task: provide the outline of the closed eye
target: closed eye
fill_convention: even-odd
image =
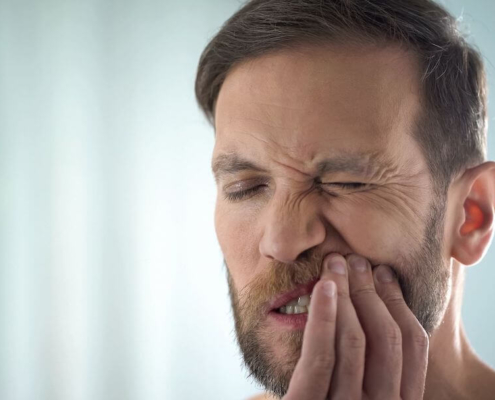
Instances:
[[[333,197],[337,197],[341,194],[349,194],[361,191],[360,189],[368,188],[371,185],[367,184],[358,182],[338,182],[326,183],[322,182],[320,185],[321,190],[324,190],[324,192]],[[323,188],[328,188],[326,190]]]
[[[228,193],[225,193],[225,198],[228,200],[233,202],[242,200],[253,196],[265,189],[267,186],[266,184],[262,184],[243,190],[241,190]],[[321,185],[330,186],[337,186],[343,189],[357,189],[368,186],[368,185],[364,183],[352,182],[333,182],[331,183],[321,183]]]
[[[367,184],[355,182],[348,182],[340,183],[342,182],[337,182],[335,183],[322,183],[323,185],[330,186],[334,185],[342,188],[349,189],[356,189],[365,186],[367,186]]]
[[[225,193],[225,198],[230,201],[235,202],[235,201],[239,201],[246,198],[251,197],[259,192],[266,187],[268,186],[264,184],[262,184],[243,190],[241,190],[228,193]]]

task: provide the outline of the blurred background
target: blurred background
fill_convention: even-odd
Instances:
[[[225,273],[213,226],[215,188],[209,165],[214,141],[213,132],[196,106],[193,87],[198,59],[205,45],[227,18],[242,5],[238,0],[125,0],[121,1],[99,0],[0,0],[0,400],[243,399],[260,390],[246,375],[234,338]],[[469,269],[465,292],[464,325],[476,351],[495,368],[494,311],[495,250],[490,249],[482,263]],[[495,86],[495,3],[490,0],[451,0],[442,2],[466,25],[466,31],[484,54],[491,88]],[[495,141],[489,134],[489,158],[494,157]],[[490,121],[493,132],[495,110],[492,105]]]

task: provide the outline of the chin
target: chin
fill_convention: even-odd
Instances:
[[[250,376],[257,380],[266,390],[278,398],[282,398],[288,390],[289,383],[299,359],[301,351],[303,331],[282,331],[271,328],[263,329],[259,328],[255,332],[251,332],[242,339],[241,348],[245,363],[250,372]]]
[[[301,353],[303,335],[303,331],[278,331],[274,329],[268,329],[266,335],[262,335],[261,340],[265,340],[267,342],[266,346],[271,348],[271,352],[275,361],[282,365],[288,365],[295,360],[298,360]]]

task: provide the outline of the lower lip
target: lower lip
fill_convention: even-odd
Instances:
[[[271,311],[268,315],[269,319],[279,326],[290,329],[295,330],[303,330],[305,327],[307,321],[308,315],[307,313],[297,314],[282,314],[277,312]]]

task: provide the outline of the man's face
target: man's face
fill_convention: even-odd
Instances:
[[[225,259],[238,339],[246,363],[254,376],[268,389],[280,393],[285,391],[300,353],[304,325],[282,323],[273,304],[286,292],[313,284],[319,278],[323,257],[332,252],[363,255],[372,265],[387,264],[396,272],[407,302],[427,332],[431,333],[441,320],[448,298],[450,273],[447,254],[443,254],[444,199],[435,199],[425,160],[413,136],[420,107],[419,75],[414,57],[396,48],[352,49],[307,47],[267,55],[238,65],[228,75],[219,95],[215,114],[216,138],[213,161],[218,187],[215,223],[218,239]]]

